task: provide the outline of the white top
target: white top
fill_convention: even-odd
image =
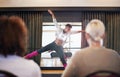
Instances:
[[[72,58],[64,72],[62,77],[84,77],[89,74],[100,70],[106,70],[115,72],[120,74],[120,56],[116,51],[102,47],[89,47],[82,49],[82,50],[75,53],[72,57]]]
[[[18,56],[14,55],[9,55],[6,57],[5,57],[2,55],[0,55],[0,70],[2,70],[10,72],[14,74],[19,77],[41,77],[41,72],[39,67],[36,63],[31,60],[28,60]]]
[[[74,34],[78,31],[71,31],[67,33],[64,33],[63,30],[58,24],[56,19],[53,19],[53,23],[55,24],[56,28],[56,38],[63,41],[65,44],[66,39],[72,34]]]

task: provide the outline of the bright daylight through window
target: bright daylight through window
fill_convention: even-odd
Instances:
[[[43,23],[42,34],[42,45],[43,47],[48,44],[54,41],[55,39],[55,32],[56,28],[53,23],[49,22],[45,22]],[[81,46],[81,33],[77,33],[79,34],[75,34],[71,35],[68,37],[66,42],[64,46],[63,45],[64,49],[64,52],[71,52],[73,54],[76,52],[74,51],[80,50]],[[81,24],[82,26],[81,22],[59,22],[61,23],[57,23],[62,27],[60,28],[64,28],[66,26],[64,25],[68,23],[71,24],[73,26],[72,29],[72,31],[82,30],[82,28]],[[42,53],[41,57],[42,59],[51,58],[51,57],[50,53],[52,52],[47,51],[49,52],[46,52]],[[54,52],[56,51],[51,51]]]

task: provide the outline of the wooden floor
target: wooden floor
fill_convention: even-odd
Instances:
[[[42,58],[41,61],[41,65],[39,66],[44,67],[49,67],[47,68],[52,67],[57,68],[58,67],[63,67],[63,66],[59,58]],[[49,69],[45,70],[41,70],[42,76],[43,77],[61,77],[62,73],[63,75],[64,69],[64,68],[61,70],[56,69],[58,70],[55,69],[54,71],[53,68],[51,70]],[[70,58],[68,58],[67,60],[67,64],[69,62]]]
[[[42,58],[41,61],[40,67],[49,67],[47,68],[51,67],[58,68],[56,67],[60,68],[58,67],[63,67],[63,66],[59,58],[53,58],[49,57],[47,58]],[[54,69],[56,70],[50,69],[44,70],[46,69],[42,70],[41,69],[42,77],[61,77],[62,74],[64,70],[64,68],[61,70],[60,70],[56,69],[58,70]],[[67,64],[69,62],[70,58],[67,58]]]
[[[42,73],[42,77],[61,77],[61,76],[63,72],[63,70],[42,70],[41,73]]]
[[[44,74],[62,74],[64,70],[41,70],[41,73]]]

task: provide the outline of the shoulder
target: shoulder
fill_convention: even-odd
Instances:
[[[78,51],[76,51],[75,55],[78,55],[86,53],[89,49],[90,51],[90,48],[88,47],[81,49]]]
[[[28,66],[31,66],[35,68],[39,68],[39,67],[33,60],[29,60],[27,59],[21,58],[21,62],[24,62],[24,64],[28,64]]]
[[[31,68],[32,72],[35,77],[41,77],[41,70],[37,63],[36,63],[32,60],[28,60],[29,64],[29,68]]]
[[[71,57],[74,58],[81,58],[85,55],[83,54],[86,54],[89,49],[87,46],[86,48],[84,48],[75,52],[75,54]]]
[[[41,75],[41,71],[40,68],[37,63],[36,64],[33,60],[29,60],[27,59],[21,58],[21,62],[23,62],[23,64],[20,64],[24,66],[24,69],[27,69],[30,73],[31,71],[32,75],[37,76],[35,77],[39,77]]]
[[[104,48],[105,50],[106,51],[110,54],[112,54],[120,56],[118,52],[112,49],[106,48]]]
[[[1,63],[0,64],[0,69],[2,69],[7,70],[18,75],[18,76],[22,76],[21,75],[25,77],[25,75],[29,76],[25,73],[27,72],[31,73],[28,75],[35,75],[35,77],[40,77],[40,76],[41,71],[40,68],[34,61],[25,59],[21,57],[14,55],[11,56],[10,54],[8,57],[4,57],[3,59],[0,59]],[[22,74],[21,71],[18,70],[21,70],[22,68],[23,72]],[[6,64],[8,65],[5,65]]]
[[[19,66],[24,66],[26,69],[27,67],[34,67],[34,68],[39,68],[38,65],[33,60],[29,60],[19,56],[16,56],[16,55],[15,56],[8,57],[8,61],[11,61],[14,62],[14,65],[16,65],[16,66],[19,65]],[[11,63],[11,62],[10,63]],[[27,67],[26,66],[27,66]]]

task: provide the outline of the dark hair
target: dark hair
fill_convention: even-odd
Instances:
[[[6,17],[8,16],[1,16],[0,19],[0,54],[5,55],[3,56],[7,56],[9,54],[14,55],[12,54],[16,54],[20,56],[23,56],[24,52],[25,53],[27,45],[27,30],[26,26],[24,22],[20,17],[14,16]]]
[[[71,24],[67,24],[64,26],[71,28],[72,28],[72,25]]]

